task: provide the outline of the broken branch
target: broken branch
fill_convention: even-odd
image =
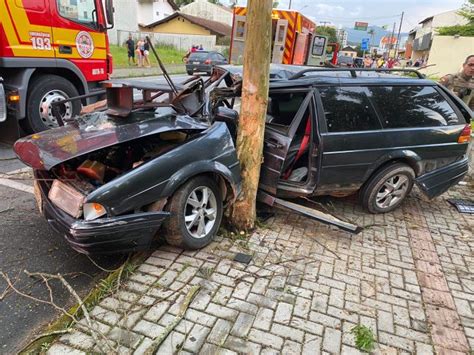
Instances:
[[[154,339],[152,343],[146,350],[144,354],[146,355],[150,355],[154,354],[163,341],[167,338],[171,331],[177,326],[184,316],[190,304],[198,290],[200,289],[200,285],[194,285],[189,291],[185,297],[180,307],[178,314],[175,318],[172,323],[171,323],[165,328],[164,332]]]

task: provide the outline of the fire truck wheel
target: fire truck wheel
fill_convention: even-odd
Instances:
[[[23,125],[25,130],[30,133],[38,132],[53,128],[58,126],[58,122],[54,116],[51,103],[80,95],[72,83],[62,77],[55,75],[43,75],[36,78],[30,83],[27,101],[27,117],[23,120]],[[69,119],[79,114],[81,110],[81,103],[77,101],[75,102],[70,102],[60,105],[59,110],[63,119]]]

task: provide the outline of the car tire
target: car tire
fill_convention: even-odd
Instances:
[[[381,213],[386,213],[392,211],[398,207],[410,192],[414,183],[415,174],[413,169],[408,165],[401,163],[394,163],[383,168],[370,178],[360,192],[360,199],[361,203],[365,209],[374,214]]]
[[[26,118],[22,120],[23,128],[29,133],[33,133],[43,131],[54,127],[58,125],[55,118],[49,110],[45,111],[42,103],[52,102],[67,98],[78,96],[79,94],[75,86],[68,80],[56,75],[43,75],[34,79],[29,86],[26,108]],[[73,117],[79,114],[81,110],[81,101],[74,101],[63,105],[63,111],[68,118]],[[45,112],[43,116],[41,112]]]
[[[187,74],[191,76],[194,75],[193,71],[189,70],[188,69]]]
[[[164,224],[165,239],[171,245],[190,250],[202,248],[209,244],[214,238],[217,232],[221,222],[223,213],[223,205],[221,193],[219,188],[215,181],[206,176],[199,176],[191,179],[187,182],[175,192],[167,206],[166,210],[170,212],[170,217]],[[208,195],[207,204],[205,204],[204,194],[206,190]]]

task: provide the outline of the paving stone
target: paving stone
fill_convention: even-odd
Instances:
[[[283,302],[279,302],[276,309],[274,320],[277,322],[284,324],[289,324],[290,322],[293,310],[293,305],[291,304],[285,303]]]
[[[177,352],[177,350],[182,348],[185,340],[185,335],[175,331],[172,331],[159,347],[156,352],[156,354],[173,354]]]
[[[255,329],[251,329],[251,330],[248,336],[248,339],[258,344],[264,345],[264,346],[273,348],[278,350],[282,348],[283,343],[283,339],[281,337],[274,335]]]
[[[210,332],[210,328],[197,324],[196,324],[188,335],[184,343],[183,348],[193,353],[198,353],[204,343],[205,343],[207,336]]]
[[[89,350],[93,347],[95,342],[94,338],[90,335],[83,333],[79,331],[74,331],[72,332],[64,335],[60,337],[60,341],[66,345],[69,345],[73,347],[80,348],[84,350]]]
[[[145,314],[144,318],[149,321],[151,322],[155,322],[159,320],[168,309],[171,305],[170,302],[162,301],[163,302],[159,302],[150,308],[148,312]]]
[[[336,328],[340,327],[341,325],[341,320],[327,315],[322,313],[312,311],[310,314],[310,320],[314,322],[322,324],[329,327]]]
[[[194,322],[208,327],[212,327],[216,321],[216,317],[212,315],[202,312],[191,309],[188,309],[185,314],[185,318],[192,322]]]
[[[231,298],[227,303],[226,307],[234,309],[238,311],[247,313],[252,314],[256,314],[258,310],[257,306],[253,304],[239,299]]]
[[[327,327],[325,330],[323,344],[323,349],[331,353],[337,354],[340,353],[342,335],[340,330],[338,330],[331,328]]]
[[[255,321],[253,326],[260,329],[269,331],[271,327],[271,323],[272,323],[274,312],[270,309],[264,308],[260,308],[258,312],[257,313]]]
[[[213,344],[205,343],[207,344],[204,344],[199,353],[199,354],[204,355],[238,355],[238,353],[228,349],[223,348]]]
[[[137,332],[146,336],[153,339],[157,337],[158,335],[162,334],[165,329],[164,327],[154,323],[146,321],[147,320],[142,320],[137,323],[133,329],[134,332]]]
[[[308,335],[305,336],[305,341],[303,345],[302,354],[305,355],[321,354],[321,350],[323,338],[318,336]]]
[[[259,354],[262,347],[261,345],[254,342],[249,341],[248,339],[244,339],[232,336],[228,336],[224,344],[225,348],[232,350],[240,354]]]
[[[278,303],[277,301],[264,296],[259,294],[250,293],[247,298],[247,302],[251,303],[259,307],[270,308],[272,309],[276,309]]]
[[[58,343],[54,343],[48,350],[46,353],[48,355],[60,355],[64,354],[73,355],[84,355],[87,353],[62,344]]]
[[[211,331],[208,338],[207,337],[207,341],[214,344],[221,345],[225,342],[226,339],[229,334],[232,327],[232,323],[229,321],[221,319],[218,319]]]
[[[214,316],[232,321],[237,317],[238,313],[239,312],[235,310],[230,308],[218,305],[211,302],[208,306],[205,312]]]
[[[301,342],[297,342],[288,340],[286,340],[283,346],[282,353],[283,354],[293,355],[297,355],[301,354],[302,349],[302,345]]]
[[[274,322],[271,328],[271,333],[279,336],[285,339],[290,339],[301,343],[303,340],[304,336],[304,332],[295,328],[275,323]]]
[[[255,319],[255,316],[247,313],[241,312],[237,318],[232,328],[231,333],[234,336],[243,338],[246,337],[252,326]]]
[[[139,345],[139,344],[143,338],[143,337],[136,333],[132,332],[131,331],[119,328],[113,328],[107,336],[109,340],[110,339],[128,348],[132,349]]]

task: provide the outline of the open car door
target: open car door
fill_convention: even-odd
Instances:
[[[261,167],[259,188],[271,194],[276,195],[278,183],[281,178],[290,147],[297,129],[307,109],[312,97],[312,92],[300,92],[290,93],[286,92],[283,94],[291,99],[283,103],[279,98],[279,92],[275,91],[270,94],[264,140],[263,155],[264,159]],[[294,99],[289,95],[295,95]]]

